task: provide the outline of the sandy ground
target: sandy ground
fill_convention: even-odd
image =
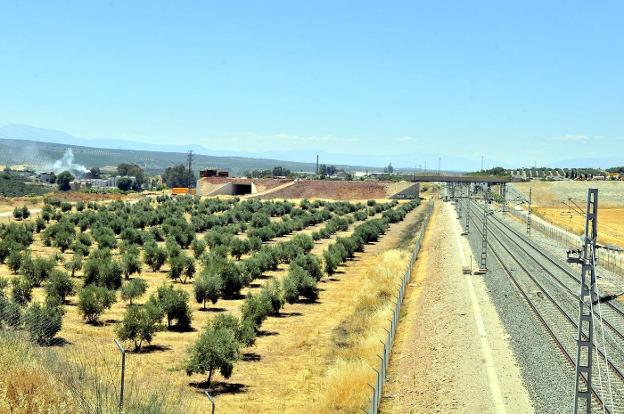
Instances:
[[[388,377],[381,409],[382,413],[529,413],[534,411],[514,356],[508,344],[508,337],[491,302],[481,276],[462,274],[462,266],[470,264],[472,254],[467,242],[460,235],[460,228],[450,204],[438,204],[430,225],[405,298],[400,322],[390,363]]]

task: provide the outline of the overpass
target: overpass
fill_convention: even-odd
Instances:
[[[504,184],[511,181],[510,177],[506,177],[486,175],[471,175],[473,176],[465,175],[413,175],[403,175],[402,178],[407,181],[418,182],[434,182],[457,183],[486,183],[491,185],[498,184]]]

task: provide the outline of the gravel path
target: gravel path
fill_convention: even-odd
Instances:
[[[559,413],[569,411],[571,407],[574,388],[574,372],[551,341],[546,331],[534,315],[496,259],[490,253],[488,265],[489,270],[483,279],[489,291],[490,296],[509,335],[513,351],[520,364],[520,370],[525,384],[532,399],[535,412],[542,413]],[[479,233],[473,229],[468,237],[474,252],[481,252],[481,238]]]
[[[459,237],[460,230],[451,204],[439,203],[433,217],[404,300],[403,315],[398,328],[381,409],[381,413],[447,413],[451,412],[492,413],[512,412],[517,413],[534,412],[528,394],[522,383],[517,364],[507,340],[507,336],[480,276],[462,275],[462,266],[467,265],[472,254],[467,242]]]

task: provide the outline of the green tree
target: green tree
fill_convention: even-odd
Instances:
[[[82,289],[79,294],[78,309],[88,323],[96,323],[101,315],[106,309],[110,309],[116,300],[114,291],[111,291],[102,286],[98,286],[91,284]]]
[[[64,303],[67,297],[74,293],[74,285],[69,276],[66,272],[59,270],[53,270],[47,283],[45,287],[45,290],[49,298],[50,297],[54,297],[58,298],[60,303]]]
[[[173,325],[173,321],[176,321],[176,328],[183,330],[188,330],[191,326],[191,312],[188,304],[189,294],[182,290],[174,288],[173,285],[163,285],[158,288],[156,297],[157,301],[167,318],[167,325],[168,329],[171,329]]]
[[[130,245],[123,253],[121,256],[121,262],[124,275],[127,280],[131,275],[136,273],[141,274],[141,268],[140,253],[139,248],[135,245]]]
[[[238,360],[240,356],[240,343],[236,337],[236,333],[230,328],[209,324],[202,332],[197,340],[189,349],[189,354],[186,364],[186,369],[187,375],[191,375],[195,373],[208,374],[207,387],[210,387],[213,374],[218,369],[222,376],[227,379],[231,376],[235,364]]]
[[[10,270],[15,274],[18,272],[22,264],[22,260],[24,256],[24,254],[15,248],[14,250],[11,250],[7,259],[7,264]]]
[[[203,274],[194,281],[194,292],[197,303],[203,303],[203,309],[206,309],[206,301],[208,300],[215,305],[221,295],[222,289],[222,282],[218,275],[208,273],[210,274]]]
[[[73,279],[75,276],[76,271],[82,270],[83,258],[82,254],[78,253],[74,253],[71,260],[66,261],[64,264],[64,268],[69,271],[70,271],[70,275]]]
[[[133,182],[132,178],[123,177],[117,180],[117,187],[122,191],[127,191],[131,190]]]
[[[135,177],[136,182],[139,187],[144,184],[144,170],[139,166],[135,164],[122,163],[117,166],[117,172],[119,176],[123,176],[127,177],[128,176]]]
[[[166,184],[169,188],[180,187],[188,187],[190,179],[191,186],[194,186],[196,182],[196,178],[193,174],[189,175],[188,169],[182,164],[179,165],[168,167],[165,171],[163,175],[163,179]]]
[[[12,291],[12,297],[15,303],[23,305],[29,302],[32,298],[32,292],[33,286],[31,282],[23,276],[11,279]]]
[[[141,348],[144,341],[149,344],[152,342],[154,334],[158,331],[160,322],[162,318],[162,310],[152,301],[150,301],[143,306],[135,305],[131,305],[127,310],[123,319],[117,327],[116,332],[121,340],[132,340],[134,344],[134,350],[138,352]]]
[[[241,310],[242,319],[251,323],[257,331],[259,329],[262,323],[273,311],[273,307],[270,299],[265,295],[254,295],[250,292],[243,303]]]
[[[29,333],[32,341],[42,345],[50,344],[55,335],[62,328],[62,311],[60,308],[48,306],[43,306],[37,303],[33,303],[27,310],[24,315],[24,326]]]
[[[144,260],[147,265],[151,267],[154,272],[159,271],[164,264],[167,260],[168,255],[167,250],[163,248],[158,246],[155,241],[152,241],[144,244]]]
[[[70,190],[70,182],[74,181],[74,176],[68,171],[64,171],[58,175],[56,179],[57,184],[60,191],[66,191]]]
[[[145,294],[147,290],[148,284],[144,279],[139,278],[135,278],[122,285],[121,292],[121,298],[125,301],[129,301],[129,304],[132,305],[134,299],[138,298]]]

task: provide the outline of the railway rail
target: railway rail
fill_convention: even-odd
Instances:
[[[501,268],[509,277],[521,295],[548,333],[556,346],[574,370],[575,365],[578,303],[578,297],[574,290],[579,287],[580,279],[571,270],[544,252],[493,214],[488,224],[489,251],[495,257]],[[594,396],[592,411],[613,413],[624,412],[624,332],[624,313],[620,307],[607,302],[594,305],[594,313],[597,318],[597,307],[601,307],[602,319],[607,335],[603,338],[600,331],[594,336],[600,340],[594,347],[596,358],[592,373],[593,381],[592,392]],[[476,203],[470,201],[472,228],[481,233],[483,209]],[[595,328],[600,330],[600,325],[596,322]]]

